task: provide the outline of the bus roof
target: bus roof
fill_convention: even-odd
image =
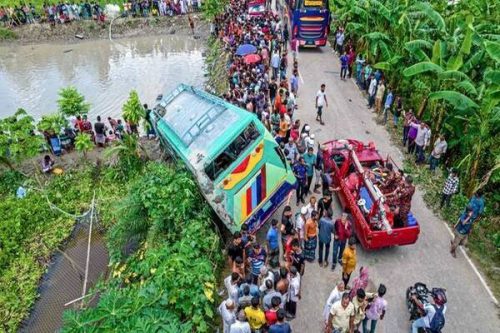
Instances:
[[[157,126],[167,134],[170,140],[188,159],[194,153],[201,153],[204,157],[211,156],[226,146],[252,119],[251,114],[219,98],[191,86],[181,84],[171,93],[163,97],[153,111],[161,118]]]

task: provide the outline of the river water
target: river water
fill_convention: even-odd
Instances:
[[[204,42],[188,36],[169,35],[161,37],[144,37],[131,39],[88,41],[70,45],[61,44],[0,47],[0,118],[11,115],[20,107],[25,109],[38,120],[43,114],[55,112],[57,107],[58,92],[60,88],[73,85],[83,94],[91,105],[89,117],[92,121],[97,115],[117,117],[121,116],[121,107],[128,97],[130,90],[137,90],[142,102],[153,104],[158,94],[170,91],[180,83],[185,83],[201,87],[204,82],[203,55]],[[80,307],[79,301],[66,307],[65,304],[81,296],[86,258],[88,231],[84,224],[77,227],[68,243],[61,250],[56,252],[38,290],[40,296],[20,329],[21,332],[55,332],[61,327],[63,311]],[[88,282],[88,289],[92,288],[96,282],[106,274],[108,262],[108,255],[104,239],[99,232],[94,231],[91,246]]]
[[[204,83],[203,59],[202,54],[204,42],[185,35],[169,35],[115,40],[86,41],[76,44],[50,44],[0,47],[0,118],[11,115],[20,107],[24,108],[37,120],[44,114],[55,112],[57,108],[58,90],[73,84],[82,94],[91,105],[89,119],[95,119],[96,115],[117,117],[121,116],[121,107],[132,89],[137,90],[142,102],[152,104],[158,95],[172,89],[180,82],[200,86]]]

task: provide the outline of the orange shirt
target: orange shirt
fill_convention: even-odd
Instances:
[[[278,92],[275,98],[275,110],[280,110],[281,102],[281,97],[279,93]]]
[[[310,218],[309,218],[306,223],[305,226],[305,233],[307,238],[311,238],[317,236],[317,226],[315,221]]]
[[[288,130],[289,126],[288,122],[285,120],[280,120],[280,127],[279,134],[281,137],[285,137]]]

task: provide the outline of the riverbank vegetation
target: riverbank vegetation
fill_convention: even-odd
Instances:
[[[37,123],[22,109],[16,115],[0,121],[0,152],[3,168],[0,172],[0,212],[3,217],[0,227],[0,331],[15,332],[27,316],[37,297],[37,288],[52,255],[63,248],[80,216],[89,211],[94,191],[99,213],[99,227],[107,233],[111,272],[109,279],[101,282],[91,293],[100,293],[97,307],[69,312],[65,316],[64,331],[80,331],[95,328],[97,322],[103,331],[119,328],[124,331],[148,330],[152,327],[159,330],[182,332],[212,332],[213,328],[218,272],[221,265],[220,237],[214,226],[210,208],[202,198],[195,183],[187,172],[179,166],[150,161],[151,154],[136,134],[125,134],[122,140],[101,151],[96,151],[88,134],[79,134],[75,141],[75,149],[82,155],[68,154],[56,159],[56,165],[64,170],[62,174],[43,174],[39,171],[40,147],[45,146],[45,139],[36,130],[42,128],[45,132],[58,133],[68,124],[67,115],[84,114],[88,109],[85,99],[73,88],[61,90],[58,113],[43,118]],[[145,115],[137,95],[133,93],[123,108],[125,115],[138,123]],[[77,160],[76,167],[65,167],[65,160]],[[128,250],[126,256],[123,251],[126,246]]]
[[[416,0],[406,1],[364,0],[360,1],[334,0],[331,4],[338,20],[333,24],[345,26],[347,38],[352,39],[358,53],[363,53],[374,68],[382,70],[388,84],[396,94],[403,97],[405,109],[414,108],[418,118],[430,124],[434,141],[440,132],[447,137],[448,147],[442,175],[447,176],[446,166],[458,168],[461,182],[461,193],[454,197],[451,208],[441,211],[441,216],[451,224],[455,224],[457,218],[466,205],[467,199],[475,190],[482,189],[486,192],[487,213],[470,237],[470,247],[473,255],[482,265],[498,295],[500,291],[498,273],[500,262],[499,193],[500,179],[500,87],[500,48],[498,24],[500,17],[498,5],[489,0],[479,0],[454,2],[438,1],[421,2]],[[407,168],[414,175],[426,191],[425,198],[430,207],[437,208],[444,178],[431,174],[424,168],[417,167],[409,158]],[[400,145],[400,127],[393,142]]]

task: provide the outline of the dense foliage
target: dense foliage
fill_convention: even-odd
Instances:
[[[51,209],[47,200],[68,212],[75,214],[79,214],[88,209],[94,182],[91,171],[88,169],[78,173],[67,174],[50,179],[42,179],[39,184],[33,179],[29,179],[15,172],[5,172],[0,179],[0,213],[3,219],[0,228],[0,331],[15,332],[19,324],[27,314],[37,295],[38,282],[42,275],[51,255],[63,240],[68,237],[75,223],[74,219],[55,210]],[[16,189],[22,185],[27,189],[27,196],[19,200],[16,196]]]
[[[210,325],[214,318],[214,293],[217,271],[221,264],[220,239],[211,225],[210,211],[201,197],[191,176],[184,171],[151,161],[139,177],[130,184],[127,195],[118,205],[116,223],[109,233],[109,240],[113,272],[111,278],[93,291],[101,293],[97,306],[80,311],[70,311],[65,314],[65,325],[63,331],[68,332],[92,330],[106,332],[156,331],[177,332],[211,332],[215,329]],[[131,238],[140,241],[140,249],[128,258],[124,258],[122,252],[123,246],[129,242]]]
[[[456,1],[458,2],[405,0],[392,1],[386,0],[333,0],[333,4],[338,20],[336,24],[345,25],[347,35],[354,40],[358,51],[366,54],[373,67],[383,70],[389,85],[405,98],[406,108],[413,107],[421,119],[430,122],[434,139],[439,132],[447,136],[450,150],[448,164],[453,164],[459,168],[465,191],[469,195],[480,187],[489,186],[490,190],[498,187],[500,180],[500,140],[496,134],[500,132],[500,71],[499,64],[500,54],[499,29],[500,13],[498,4],[490,0]]]

